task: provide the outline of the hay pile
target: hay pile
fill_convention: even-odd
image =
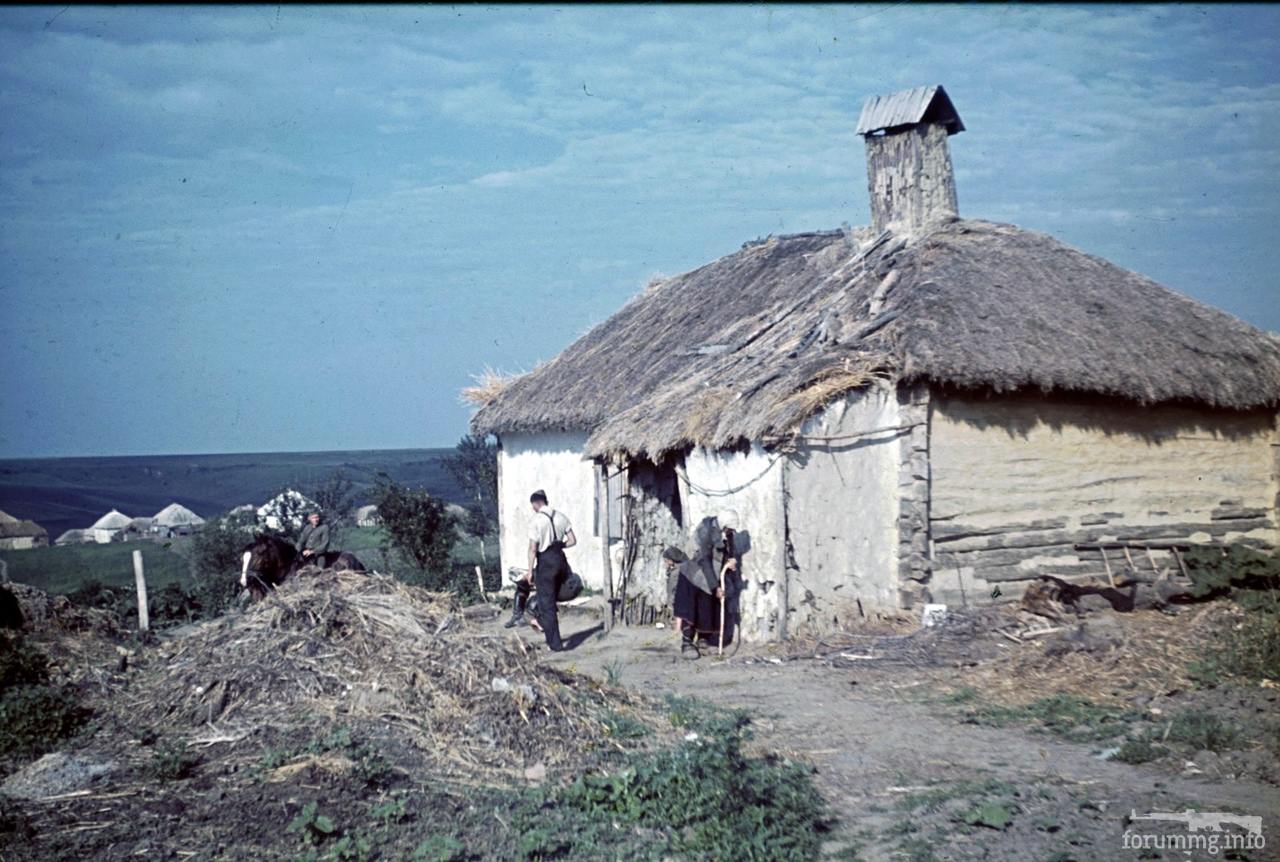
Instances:
[[[483,632],[466,621],[452,596],[410,587],[384,575],[329,571],[288,582],[262,602],[212,622],[161,648],[160,665],[131,686],[131,711],[156,725],[213,726],[229,739],[264,727],[281,728],[325,717],[345,722],[374,721],[394,726],[444,772],[474,777],[538,762],[550,766],[580,762],[584,753],[607,740],[604,713],[621,708],[640,710],[643,706],[622,692],[608,690],[539,664],[534,654],[515,637]]]

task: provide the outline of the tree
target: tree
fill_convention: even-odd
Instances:
[[[464,528],[469,534],[479,539],[482,559],[485,559],[484,539],[496,530],[498,511],[497,499],[498,493],[497,444],[484,435],[466,435],[456,445],[455,453],[444,458],[443,463],[446,469],[472,501],[467,505],[468,513]]]
[[[375,490],[375,499],[389,543],[418,568],[425,585],[438,588],[446,585],[450,578],[449,565],[453,548],[457,540],[458,519],[447,508],[445,502],[422,491],[410,489],[393,481],[385,474],[380,474]]]

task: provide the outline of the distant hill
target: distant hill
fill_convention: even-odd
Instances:
[[[48,530],[51,541],[67,529],[86,527],[112,507],[132,516],[150,516],[169,503],[176,501],[207,518],[244,503],[260,504],[286,485],[306,492],[322,484],[339,467],[353,481],[359,503],[367,502],[378,472],[384,472],[396,481],[459,504],[467,501],[440,461],[453,449],[386,450],[172,456],[138,456],[0,460],[0,509],[16,517],[34,520]]]

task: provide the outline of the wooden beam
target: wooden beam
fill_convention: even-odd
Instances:
[[[600,461],[596,473],[596,480],[600,505],[600,535],[602,554],[603,586],[607,609],[603,619],[604,632],[610,632],[613,626],[614,614],[612,569],[610,547],[610,508],[608,478],[608,461]]]

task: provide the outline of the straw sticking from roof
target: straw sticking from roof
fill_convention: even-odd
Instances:
[[[583,429],[591,433],[587,455],[622,452],[654,456],[693,444],[720,447],[787,434],[828,396],[837,397],[855,388],[857,374],[1002,392],[1021,390],[1099,394],[1139,403],[1186,402],[1233,410],[1264,409],[1280,404],[1280,343],[1239,319],[1186,297],[1134,273],[1034,232],[984,221],[956,220],[916,238],[847,230],[771,238],[652,287],[544,366],[517,379],[484,404],[472,421],[477,434]],[[856,375],[835,377],[841,367]]]

